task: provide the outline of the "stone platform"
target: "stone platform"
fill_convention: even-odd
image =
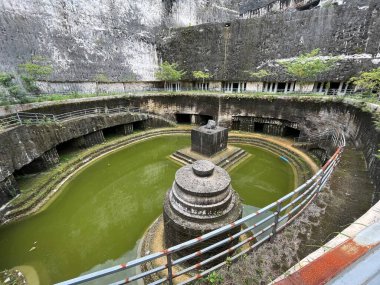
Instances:
[[[244,158],[248,157],[249,155],[247,152],[240,148],[233,146],[227,146],[226,150],[221,151],[210,157],[208,157],[199,153],[192,151],[190,147],[185,148],[177,151],[173,153],[170,157],[175,160],[185,165],[190,164],[198,160],[208,160],[212,162],[216,165],[226,169],[240,162]]]

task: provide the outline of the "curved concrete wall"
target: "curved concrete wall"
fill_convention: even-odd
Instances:
[[[175,114],[201,114],[211,116],[218,121],[220,125],[231,127],[233,116],[251,116],[263,118],[274,118],[296,123],[301,133],[306,135],[321,132],[327,129],[339,127],[344,131],[349,141],[353,142],[356,146],[363,149],[370,174],[378,189],[380,189],[380,163],[376,157],[378,146],[380,142],[380,134],[376,127],[370,110],[365,111],[360,106],[356,106],[352,103],[332,99],[328,100],[305,98],[279,97],[258,98],[237,96],[236,97],[178,95],[163,95],[116,97],[78,100],[62,103],[52,103],[47,105],[33,104],[29,110],[33,112],[60,113],[98,106],[114,107],[119,106],[136,106],[148,111],[158,114],[168,119],[175,120]],[[7,132],[0,134],[1,156],[0,174],[2,179],[10,175],[15,170],[28,163],[55,145],[68,139],[110,126],[125,122],[126,118],[112,120],[104,118],[88,118],[80,120],[67,122],[64,126],[23,126]]]
[[[23,125],[7,131],[0,133],[0,143],[1,147],[0,154],[0,181],[11,175],[14,171],[19,169],[28,164],[49,150],[61,143],[69,140],[93,133],[102,129],[119,125],[126,124],[147,119],[147,115],[118,114],[107,116],[92,116],[59,123],[55,123],[40,125]]]
[[[41,107],[33,106],[30,111],[53,113],[59,113],[91,107],[102,106],[115,107],[121,105],[136,106],[170,119],[175,120],[175,113],[203,114],[212,116],[222,125],[230,127],[232,116],[239,115],[282,119],[297,123],[302,133],[306,135],[322,131],[326,129],[339,126],[345,131],[347,138],[352,140],[356,146],[364,149],[369,167],[377,163],[375,157],[380,137],[373,116],[376,111],[371,112],[370,108],[364,110],[364,105],[347,102],[343,102],[338,99],[325,100],[308,98],[279,97],[257,98],[237,96],[195,96],[179,95],[162,95],[121,97],[80,100],[71,103],[57,104]]]

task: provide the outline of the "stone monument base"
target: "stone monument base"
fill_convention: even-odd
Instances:
[[[241,162],[243,158],[249,157],[249,154],[241,148],[233,146],[228,146],[225,150],[221,151],[210,157],[205,156],[199,153],[192,151],[190,147],[185,148],[177,151],[170,156],[173,159],[185,165],[190,164],[198,160],[208,160],[212,162],[216,165],[226,169]]]
[[[144,234],[139,246],[138,253],[139,257],[143,256],[148,255],[155,252],[159,252],[167,248],[164,239],[164,226],[163,215],[160,215],[147,230]],[[167,261],[165,257],[162,257],[149,262],[142,265],[138,273],[144,272],[152,269],[159,266],[165,265]],[[145,285],[161,278],[167,277],[167,270],[163,270],[155,274],[155,275],[144,278]],[[189,278],[197,274],[196,270],[178,277],[173,280],[173,284],[177,284],[184,281]],[[174,274],[178,273],[190,265],[180,264],[172,267],[172,269]],[[243,241],[252,236],[251,231],[242,235],[238,240],[239,242]],[[246,250],[257,241],[255,239],[242,246],[241,250]],[[247,228],[244,224],[242,228]],[[227,256],[223,257],[227,259]],[[142,282],[138,284],[143,284]]]

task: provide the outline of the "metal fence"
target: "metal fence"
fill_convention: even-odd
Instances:
[[[34,125],[47,123],[65,121],[82,117],[91,115],[106,114],[129,113],[140,113],[141,109],[134,107],[119,107],[111,108],[101,107],[92,108],[79,110],[60,114],[54,115],[56,114],[32,113],[24,112],[20,112],[4,118],[0,119],[0,129],[6,129],[14,127],[21,125]]]
[[[339,131],[334,131],[332,137],[331,143],[336,147],[336,151],[323,167],[310,179],[293,191],[276,201],[267,206],[232,223],[201,236],[159,252],[153,253],[126,263],[111,267],[75,278],[57,284],[61,285],[78,284],[108,276],[113,275],[121,271],[133,268],[137,268],[142,265],[160,258],[166,258],[166,263],[135,275],[126,277],[119,281],[112,283],[112,285],[121,284],[126,284],[149,276],[154,281],[148,284],[154,285],[166,283],[173,284],[174,280],[179,276],[184,276],[185,280],[176,284],[187,284],[195,280],[206,276],[213,271],[235,260],[241,256],[258,247],[266,241],[273,241],[277,233],[295,220],[318,195],[323,188],[333,172],[340,159],[342,153],[346,144],[344,134]],[[197,245],[206,240],[217,237],[226,232],[232,229],[240,226],[244,226],[239,232],[233,235],[186,256],[176,259],[174,258],[173,254],[181,250]],[[233,240],[238,240],[235,245],[191,266],[186,266],[185,261],[191,262],[205,253],[231,242]],[[228,255],[229,259],[219,263],[203,271],[198,270],[213,261],[215,262]],[[175,265],[181,265],[182,269],[176,271]],[[159,272],[164,273],[159,277],[157,277]]]

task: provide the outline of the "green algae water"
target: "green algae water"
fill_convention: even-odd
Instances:
[[[124,148],[95,161],[82,170],[64,185],[60,195],[45,211],[26,219],[0,228],[0,271],[21,265],[28,266],[36,271],[42,284],[50,284],[75,277],[81,274],[117,264],[136,257],[136,245],[149,225],[161,214],[164,196],[173,181],[175,172],[180,166],[167,157],[174,151],[190,145],[190,136],[164,136],[140,142]],[[251,156],[230,171],[233,186],[247,206],[260,207],[267,205],[294,189],[294,174],[291,166],[272,153],[252,146],[236,145],[245,149]]]

